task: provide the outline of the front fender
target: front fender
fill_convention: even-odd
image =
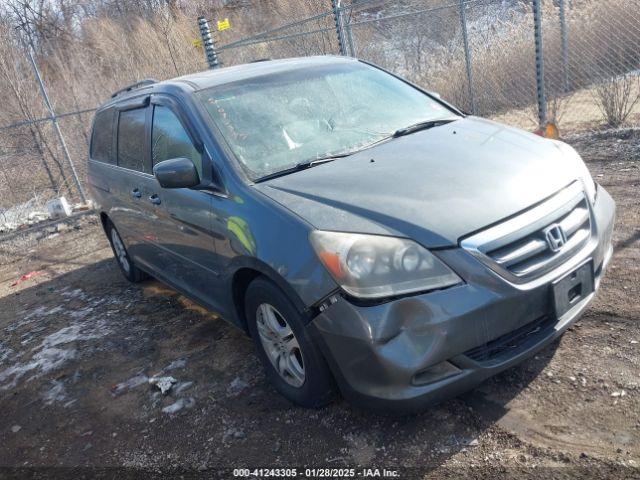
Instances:
[[[309,234],[313,227],[289,210],[265,195],[251,188],[237,188],[228,200],[220,200],[219,214],[217,220],[225,240],[218,243],[217,249],[222,261],[222,275],[227,298],[237,304],[238,299],[234,297],[234,281],[238,272],[248,269],[263,275],[272,281],[288,296],[299,311],[304,312],[338,288],[338,286],[319,260],[309,241]]]
[[[225,282],[228,287],[228,294],[233,296],[233,286],[236,274],[244,270],[249,270],[257,273],[267,278],[277,285],[289,298],[294,304],[298,311],[302,312],[306,310],[307,306],[298,293],[285,278],[280,272],[261,260],[254,257],[241,256],[235,258],[229,266],[225,274]]]

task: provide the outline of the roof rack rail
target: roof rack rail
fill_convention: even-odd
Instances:
[[[157,83],[158,81],[149,77],[148,79],[144,79],[119,90],[118,90],[111,95],[111,98],[114,98],[123,93],[129,92],[129,91],[149,85]]]
[[[249,62],[250,63],[254,63],[270,61],[273,60],[270,58],[259,58],[261,59],[256,59]]]

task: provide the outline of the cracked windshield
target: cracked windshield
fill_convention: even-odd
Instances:
[[[382,71],[357,64],[346,64],[302,70],[284,75],[274,73],[205,90],[198,95],[248,175],[253,180],[327,156],[345,153],[366,147],[393,134],[396,130],[420,122],[455,117],[455,114],[436,101],[404,82]]]

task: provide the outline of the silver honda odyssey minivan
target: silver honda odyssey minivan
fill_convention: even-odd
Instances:
[[[252,337],[267,375],[278,391],[297,404],[315,408],[331,401],[338,392],[355,403],[387,410],[414,411],[460,393],[541,350],[577,320],[593,298],[611,255],[615,205],[609,194],[593,180],[579,155],[569,145],[464,113],[429,92],[375,66],[355,59],[325,56],[260,62],[198,73],[161,82],[146,80],[116,93],[95,113],[87,176],[106,233],[122,273],[134,283],[151,275],[246,331]]]

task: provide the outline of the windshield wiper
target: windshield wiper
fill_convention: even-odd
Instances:
[[[338,153],[336,154],[330,154],[325,156],[321,156],[313,160],[299,163],[298,165],[302,165],[310,167],[329,162],[339,158],[347,157],[355,153],[360,150],[353,150],[351,151]]]
[[[343,153],[341,154],[331,155],[324,157],[319,158],[309,161],[301,162],[294,165],[294,166],[265,175],[255,180],[254,182],[257,183],[282,176],[299,171],[303,170],[325,163],[335,160],[336,158],[340,158],[348,155],[351,153]]]
[[[455,121],[457,119],[440,119],[438,120],[431,120],[418,122],[409,126],[401,128],[397,130],[393,133],[392,137],[396,138],[420,131],[429,129],[434,127],[439,126]]]
[[[330,162],[336,159],[349,156],[361,150],[361,149],[356,150],[327,155],[303,162],[298,163],[291,167],[268,174],[255,180],[255,183],[257,183],[282,176],[299,171],[303,170],[322,164]]]

